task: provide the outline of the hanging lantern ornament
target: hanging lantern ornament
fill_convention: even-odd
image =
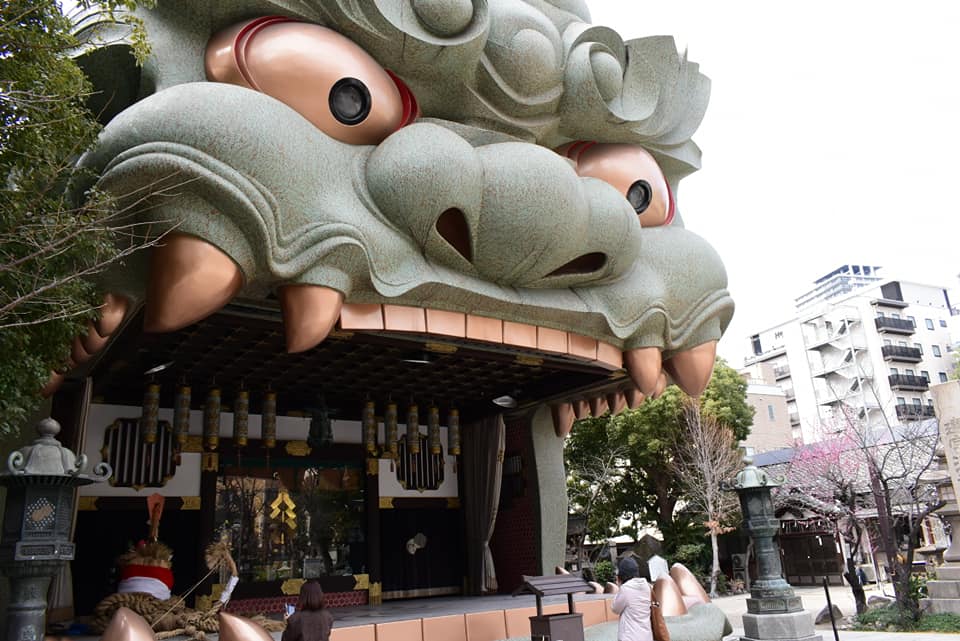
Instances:
[[[174,408],[173,427],[175,439],[178,446],[183,447],[186,443],[188,439],[190,418],[191,398],[191,388],[186,385],[182,384],[177,387],[174,402]]]
[[[415,404],[411,404],[408,409],[407,426],[407,445],[409,454],[416,455],[420,453],[420,438],[419,425],[418,406]]]
[[[363,438],[366,452],[371,456],[375,456],[377,452],[377,423],[375,413],[375,404],[371,401],[366,401],[362,414],[362,422]]]
[[[458,457],[461,453],[460,438],[460,422],[459,411],[456,409],[451,409],[448,418],[448,454]]]
[[[276,446],[276,436],[277,432],[276,421],[276,393],[268,390],[264,395],[262,414],[262,439],[264,447],[270,449]]]
[[[149,383],[146,387],[144,395],[142,410],[142,415],[140,421],[140,432],[143,442],[152,444],[156,442],[158,426],[159,396],[160,386],[155,383]]]
[[[442,447],[440,425],[439,408],[434,405],[429,408],[427,422],[430,453],[433,455],[440,455],[442,452]]]
[[[397,406],[394,402],[389,402],[387,406],[384,419],[385,427],[385,437],[388,457],[394,459],[398,457],[398,443]]]
[[[248,442],[249,404],[249,392],[242,388],[238,391],[234,406],[233,423],[233,436],[235,447],[245,447]]]
[[[204,409],[203,439],[204,445],[208,450],[216,450],[219,444],[219,433],[221,406],[221,393],[219,388],[215,387],[211,387],[208,392]]]

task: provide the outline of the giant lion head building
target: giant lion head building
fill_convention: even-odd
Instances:
[[[112,194],[154,247],[137,253],[99,279],[107,300],[99,321],[73,345],[72,370],[51,382],[55,411],[84,452],[108,459],[116,473],[109,484],[82,495],[78,525],[77,608],[82,611],[114,589],[108,567],[145,526],[144,497],[157,492],[166,498],[160,537],[175,550],[176,593],[197,579],[201,546],[221,536],[232,542],[242,578],[231,603],[279,610],[276,596],[318,576],[334,606],[402,597],[515,589],[522,574],[540,574],[563,562],[567,512],[562,446],[575,418],[634,406],[673,383],[696,395],[707,385],[718,341],[733,312],[722,262],[708,243],[683,225],[680,183],[699,166],[700,152],[691,139],[708,105],[709,82],[667,36],[625,41],[611,28],[592,25],[586,4],[577,0],[241,0],[225,2],[162,0],[141,15],[152,53],[143,66],[134,65],[125,36],[91,14],[78,25],[87,45],[79,59],[99,92],[92,100],[105,125],[99,144],[80,161],[100,173],[99,188]]]

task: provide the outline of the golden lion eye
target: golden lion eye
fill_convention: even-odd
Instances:
[[[557,152],[570,158],[576,163],[577,173],[581,176],[598,178],[610,184],[622,193],[636,212],[643,227],[666,226],[672,221],[674,214],[674,204],[669,186],[655,159],[639,145],[595,143],[580,141],[559,148]]]
[[[266,17],[233,26],[215,35],[208,44],[205,60],[207,77],[211,80],[241,85],[269,95],[285,103],[331,137],[350,144],[378,144],[390,134],[415,119],[417,113],[416,100],[403,82],[385,70],[368,54],[353,42],[336,32],[322,26],[294,21],[280,17]]]

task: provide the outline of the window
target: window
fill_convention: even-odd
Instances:
[[[920,407],[922,406],[922,402],[920,398],[913,398],[912,401],[914,406],[916,407]]]
[[[902,347],[907,347],[907,342],[905,341],[898,341],[898,345]]]
[[[923,349],[921,344],[919,343],[914,343],[913,346],[918,350],[921,356],[923,355]]]
[[[906,401],[905,397],[897,397],[897,404],[903,406],[901,405],[906,405]]]
[[[932,320],[933,319],[926,318],[925,321],[926,328],[929,330],[933,330],[934,328],[934,324]]]
[[[892,341],[889,339],[884,339],[883,344],[885,346],[892,346]]]
[[[891,367],[890,370],[890,374],[893,375],[898,375],[899,373],[898,368],[894,367]]]
[[[768,407],[767,405],[769,420],[774,422],[775,418],[774,408],[772,404],[768,404]]]
[[[931,379],[930,380],[929,372],[924,370],[925,371],[921,371],[921,376],[929,383]]]
[[[891,312],[891,317],[895,319],[899,319],[900,317],[899,313],[893,312]]]
[[[947,382],[948,379],[946,373],[942,372],[939,372],[939,379],[941,383],[946,382]]]
[[[906,368],[905,370],[905,374],[909,376],[913,376],[915,373],[913,369],[911,368]]]
[[[176,461],[173,430],[168,421],[159,421],[155,442],[149,444],[144,442],[139,433],[139,419],[123,418],[116,420],[106,431],[104,436],[103,459],[114,469],[110,482],[114,487],[131,487],[138,489],[145,487],[163,487],[176,471]]]
[[[907,316],[907,318],[915,328],[917,324],[914,317],[912,316]]]
[[[947,327],[947,323],[945,320],[941,319],[940,318],[939,323],[940,327],[945,328]]]
[[[932,353],[934,357],[940,357],[941,355],[941,351],[939,345],[932,345]]]

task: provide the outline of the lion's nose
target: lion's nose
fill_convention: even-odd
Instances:
[[[503,285],[529,287],[562,287],[602,281],[622,275],[638,257],[640,248],[640,226],[635,213],[623,196],[604,181],[577,176],[570,164],[550,150],[529,143],[496,143],[475,148],[454,133],[433,123],[418,123],[395,133],[370,154],[366,169],[369,190],[383,215],[405,232],[433,262]]]

